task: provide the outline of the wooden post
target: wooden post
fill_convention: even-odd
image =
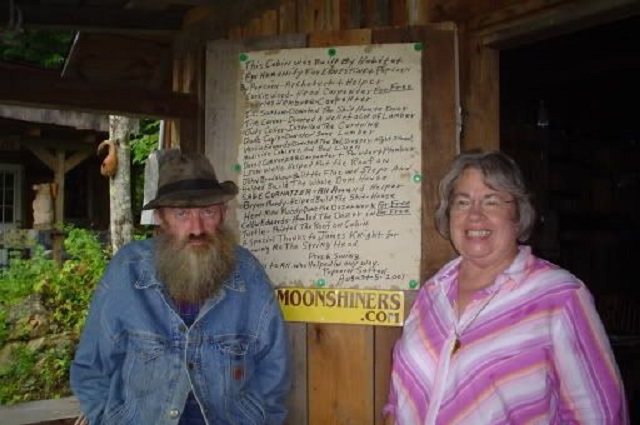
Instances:
[[[91,154],[92,150],[79,150],[67,158],[65,150],[59,149],[55,149],[55,155],[48,150],[40,146],[28,146],[28,149],[46,165],[54,174],[53,190],[54,208],[54,222],[59,229],[64,221],[64,209],[65,177],[66,173],[82,162]],[[52,233],[52,239],[53,259],[62,263],[62,259],[64,236],[64,232],[55,229]]]

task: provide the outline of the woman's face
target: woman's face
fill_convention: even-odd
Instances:
[[[469,261],[480,267],[506,267],[510,264],[517,253],[517,242],[516,205],[515,201],[509,193],[493,190],[485,184],[482,172],[474,168],[469,168],[464,171],[455,184],[450,203],[450,232],[453,245],[464,260]]]

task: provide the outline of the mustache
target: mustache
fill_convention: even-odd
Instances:
[[[190,234],[177,239],[176,241],[180,247],[185,247],[190,243],[188,242],[197,241],[205,242],[209,245],[215,244],[215,236],[208,234],[200,234],[198,235]]]

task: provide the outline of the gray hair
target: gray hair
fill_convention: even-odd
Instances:
[[[502,191],[511,194],[516,202],[516,208],[518,235],[518,241],[523,242],[528,239],[535,224],[535,209],[531,201],[531,196],[525,185],[521,170],[512,158],[499,151],[490,151],[484,152],[475,150],[459,154],[451,164],[449,170],[439,183],[439,205],[435,214],[437,230],[445,239],[450,239],[450,201],[456,182],[466,169],[471,168],[479,170],[484,175],[484,183],[493,190]]]

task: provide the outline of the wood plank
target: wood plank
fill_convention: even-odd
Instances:
[[[371,29],[358,29],[356,30],[351,30],[335,32],[315,32],[309,35],[309,43],[316,47],[324,47],[346,45],[362,45],[369,44],[371,39]]]
[[[374,28],[379,26],[379,21],[377,12],[374,0],[363,0],[361,4],[362,4],[362,13],[363,17],[362,26],[368,28]]]
[[[307,389],[308,385],[307,374],[307,325],[304,323],[288,323],[287,326],[289,334],[290,347],[292,355],[291,360],[292,385],[288,400],[289,414],[287,418],[286,425],[306,425],[308,413],[308,396]]]
[[[484,44],[494,48],[504,49],[555,37],[598,25],[603,25],[621,19],[640,14],[640,3],[636,0],[585,0],[581,1],[565,2],[552,6],[543,2],[539,4],[533,0],[520,5],[514,5],[487,16],[479,17],[469,22],[469,29],[475,32],[477,36],[484,35],[483,40]]]
[[[294,33],[298,31],[297,26],[297,11],[296,4],[295,0],[288,0],[283,2],[280,6],[279,17],[279,29],[278,34],[287,34]]]
[[[64,419],[77,418],[80,414],[80,409],[78,400],[74,397],[66,397],[68,398],[35,401],[21,403],[9,406],[0,406],[0,422],[4,425],[34,425],[51,422]]]
[[[313,22],[313,13],[312,9],[309,5],[309,0],[297,0],[298,24],[298,28],[299,32],[304,33],[309,33],[313,31],[314,27]]]
[[[390,2],[393,3],[393,0],[375,0],[376,15],[377,17],[376,26],[381,27],[390,25]]]
[[[310,32],[321,31],[326,31],[330,30],[326,24],[325,15],[326,17],[325,8],[325,0],[309,0],[310,6],[310,12],[309,12],[312,16],[313,25]]]
[[[511,21],[513,22],[536,13],[545,9],[555,9],[557,6],[572,0],[520,0],[519,2],[508,5],[503,5],[493,4],[491,9],[478,10],[475,14],[469,17],[468,22],[468,28],[472,31],[478,31],[484,28],[493,27],[506,21]]]
[[[196,99],[192,96],[178,93],[137,88],[85,82],[81,81],[50,78],[31,77],[8,71],[0,71],[0,81],[11,81],[11,84],[0,84],[0,102],[4,104],[27,106],[52,109],[68,109],[86,112],[97,112],[107,114],[116,114],[140,117],[166,118],[171,117],[177,118],[194,116],[197,112],[198,105]]]
[[[499,92],[499,51],[484,45],[482,39],[468,34],[461,36],[461,41],[465,54],[460,56],[466,59],[462,65],[463,76],[461,88],[463,94],[464,114],[464,134],[461,142],[463,150],[476,149],[500,149]]]
[[[428,17],[427,8],[425,4],[426,0],[406,0],[407,24],[412,26],[421,25],[427,24],[429,21]]]
[[[390,26],[405,26],[407,23],[407,9],[406,0],[392,0],[390,3]]]
[[[261,16],[266,10],[277,10],[282,0],[253,0],[251,1],[229,1],[217,2],[211,5],[212,13],[207,17],[184,29],[174,40],[174,46],[176,50],[187,50],[195,46],[199,46],[209,40],[215,40],[224,38],[234,28],[241,27],[253,19]]]
[[[357,425],[374,423],[373,388],[373,326],[310,324],[308,328],[308,336],[309,398],[311,402],[309,408],[309,425]]]
[[[336,31],[341,30],[341,8],[342,0],[329,0],[331,9],[330,13],[331,25],[331,29]]]
[[[381,327],[375,327],[374,334],[374,397],[374,425],[383,425],[383,419],[382,412],[387,400],[390,382],[393,348],[402,331],[401,327]]]
[[[273,10],[266,10],[262,16],[261,35],[272,35],[278,33],[279,25],[278,19],[279,17],[279,11]]]
[[[9,118],[36,123],[42,123],[60,125],[74,127],[80,129],[108,132],[108,116],[105,114],[91,114],[65,110],[58,110],[22,107],[18,106],[0,106],[0,117]]]
[[[339,17],[339,27],[338,29],[342,31],[347,30],[354,29],[359,27],[359,20],[357,19],[360,15],[359,10],[359,0],[344,0],[340,2],[338,11]]]

